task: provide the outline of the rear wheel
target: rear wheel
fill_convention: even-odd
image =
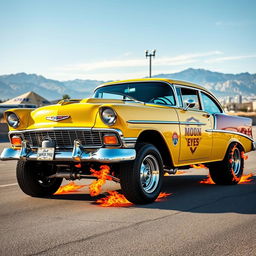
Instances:
[[[122,191],[127,199],[131,202],[137,204],[144,204],[153,202],[158,196],[161,190],[163,178],[163,164],[161,156],[159,152],[156,147],[151,144],[139,144],[136,150],[137,154],[136,158],[133,162],[122,164],[120,170],[120,180]]]
[[[225,185],[230,185],[239,183],[240,180],[242,176],[244,167],[244,160],[241,156],[242,150],[241,146],[237,143],[232,143],[229,147],[227,151],[226,155],[223,161],[211,164],[209,168],[211,178],[216,184]]]
[[[16,172],[17,178],[18,183],[23,192],[28,195],[35,197],[47,197],[52,195],[57,191],[60,186],[62,182],[62,178],[50,178],[52,179],[46,178],[53,173],[49,170],[44,165],[40,165],[35,162],[31,162],[22,160],[19,160],[17,164]]]

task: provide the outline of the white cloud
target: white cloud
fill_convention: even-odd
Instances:
[[[121,68],[126,68],[133,67],[131,68],[146,67],[148,64],[148,60],[141,58],[139,59],[134,59],[112,60],[106,60],[95,62],[87,63],[83,63],[54,68],[55,71],[60,72],[85,72],[94,71],[102,69],[106,69]],[[171,66],[182,65],[197,62],[201,58],[222,54],[222,52],[218,51],[209,51],[211,52],[197,53],[180,55],[172,57],[163,57],[157,58],[157,55],[154,61],[154,66]]]
[[[124,53],[123,52],[122,56],[127,57],[132,55],[133,53],[129,51]]]
[[[117,59],[113,60],[104,60],[95,62],[81,63],[57,67],[53,68],[47,72],[50,77],[61,80],[69,80],[78,78],[83,79],[110,80],[118,80],[131,78],[135,78],[146,77],[148,74],[148,69],[149,61],[145,57],[139,58],[129,58],[129,56],[134,54],[126,52],[128,53],[125,53]],[[153,74],[165,73],[169,73],[181,70],[198,64],[202,64],[205,59],[222,54],[222,52],[218,51],[207,51],[209,52],[195,53],[185,54],[174,56],[164,57],[156,56],[153,61]]]
[[[217,58],[206,60],[205,59],[205,63],[212,63],[221,62],[235,60],[239,60],[251,58],[256,58],[256,54],[252,54],[254,55],[247,55],[233,56],[229,56]]]

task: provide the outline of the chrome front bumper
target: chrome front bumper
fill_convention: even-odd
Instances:
[[[120,148],[114,149],[116,148],[102,148],[92,151],[88,151],[84,149],[78,144],[76,144],[73,149],[73,151],[56,151],[53,161],[71,161],[75,162],[86,161],[94,162],[111,163],[134,160],[136,156],[136,152],[135,149]],[[20,150],[15,150],[12,148],[5,148],[0,156],[0,160],[17,160],[21,159],[33,161],[37,161],[37,152],[30,150],[24,147]]]

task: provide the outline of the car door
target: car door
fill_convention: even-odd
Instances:
[[[206,131],[213,128],[213,116],[208,113],[202,109],[202,104],[200,100],[200,95],[198,90],[194,88],[182,86],[176,86],[177,95],[180,103],[180,107],[177,111],[179,119],[180,126],[181,142],[181,147],[179,155],[179,164],[189,164],[209,160],[211,156],[212,142],[212,134]]]

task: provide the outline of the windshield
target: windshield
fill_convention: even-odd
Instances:
[[[167,84],[159,82],[139,82],[135,83],[128,83],[111,85],[102,87],[96,90],[93,97],[95,98],[112,99],[119,99],[123,100],[132,99],[148,103],[160,104],[165,105],[175,105],[175,100],[173,91],[171,87]]]

